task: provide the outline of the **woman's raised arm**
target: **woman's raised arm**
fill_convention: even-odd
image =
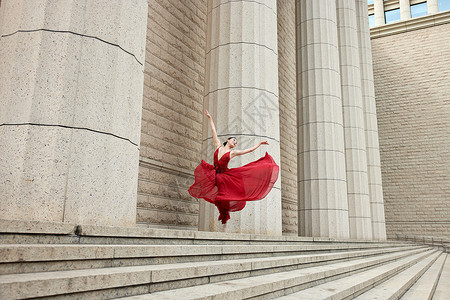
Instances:
[[[211,116],[207,110],[205,108],[205,115],[208,117],[212,133],[214,143],[215,147],[215,149],[219,148],[221,145],[220,141],[217,136],[217,134],[214,123]]]
[[[252,152],[258,148],[260,146],[264,144],[264,145],[268,145],[269,143],[267,141],[263,141],[256,144],[256,145],[250,148],[243,150],[232,150],[230,154],[230,158]]]

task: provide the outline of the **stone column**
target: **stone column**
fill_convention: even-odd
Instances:
[[[338,30],[340,62],[341,83],[343,108],[343,116],[345,143],[347,187],[347,192],[349,211],[350,238],[359,240],[364,239],[368,240],[372,239],[372,230],[367,170],[366,146],[364,122],[364,113],[361,89],[361,84],[359,50],[355,2],[346,0],[337,0],[337,14],[338,20],[337,24]]]
[[[373,239],[378,240],[386,240],[386,233],[384,207],[381,173],[381,166],[379,150],[377,120],[375,95],[373,74],[371,45],[367,9],[367,0],[356,0],[356,7],[358,26],[358,35],[362,93],[363,99],[364,115],[366,142],[369,189],[369,193],[371,208]]]
[[[411,18],[411,11],[410,4],[410,0],[401,0],[399,1],[400,9],[400,19],[403,20],[407,20]]]
[[[2,1],[0,0],[0,34],[2,32],[2,28],[5,12],[4,5],[2,5]],[[0,35],[0,40],[2,39],[1,34]],[[2,0],[4,1],[6,0]]]
[[[375,26],[380,26],[385,24],[384,7],[384,1],[382,0],[374,0],[374,10],[375,22]]]
[[[438,0],[427,0],[427,14],[434,14],[439,12],[438,4]]]
[[[340,238],[349,238],[349,230],[344,139],[339,55],[338,44],[336,7],[335,1],[321,0],[297,0],[297,36],[298,120],[299,206],[299,235],[306,236]]]
[[[55,1],[51,0],[2,0],[2,9],[5,13],[0,48],[0,173],[0,187],[2,203],[0,210],[0,219],[31,220],[102,225],[135,226],[141,113],[142,107],[144,61],[148,2],[144,0]]]
[[[235,136],[238,141],[237,149],[247,149],[262,140],[268,140],[269,146],[263,146],[251,153],[231,159],[230,167],[237,167],[263,156],[267,150],[279,165],[280,157],[279,108],[278,97],[278,61],[277,38],[277,13],[276,0],[244,1],[230,1],[208,0],[208,16],[205,87],[205,106],[213,116],[219,137],[223,142],[230,136]],[[266,198],[260,201],[249,202],[241,212],[232,212],[226,228],[226,232],[252,233],[282,235],[280,176],[273,189]],[[217,221],[218,215],[216,207],[202,200],[200,204],[200,215],[199,230],[223,231],[222,225]],[[214,149],[208,122],[204,121],[204,159],[212,163]]]

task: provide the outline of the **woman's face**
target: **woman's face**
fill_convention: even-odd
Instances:
[[[231,148],[233,148],[237,145],[237,141],[236,138],[232,138],[228,140],[228,143]]]

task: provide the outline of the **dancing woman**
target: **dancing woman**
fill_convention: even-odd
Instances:
[[[194,173],[195,177],[195,182],[188,190],[191,196],[198,198],[202,198],[211,203],[215,204],[219,211],[219,219],[224,225],[230,218],[229,212],[240,211],[245,207],[247,201],[253,201],[263,199],[271,190],[278,177],[279,168],[270,155],[266,152],[265,156],[257,160],[243,166],[229,169],[228,164],[231,159],[237,156],[252,152],[262,145],[268,145],[268,141],[263,141],[250,148],[243,150],[235,150],[237,143],[236,137],[230,137],[222,145],[217,135],[214,123],[211,116],[207,110],[204,111],[209,120],[215,146],[214,159],[214,165],[210,165],[203,160],[196,169]]]

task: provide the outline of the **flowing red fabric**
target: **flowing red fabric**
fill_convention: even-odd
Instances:
[[[214,166],[207,163],[203,160],[196,169],[194,173],[195,177],[195,182],[188,190],[191,196],[198,198],[202,198],[211,203],[215,204],[219,211],[219,219],[224,225],[230,218],[229,212],[240,211],[245,207],[247,201],[253,201],[263,199],[271,190],[278,177],[279,167],[270,155],[266,152],[265,156],[241,167],[228,169],[228,164],[230,160],[230,152],[225,153],[219,160],[218,156],[219,147],[214,154]]]

